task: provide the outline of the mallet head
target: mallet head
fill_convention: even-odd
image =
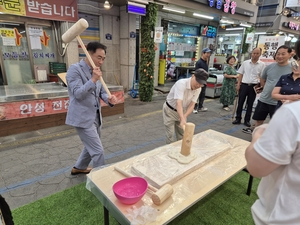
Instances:
[[[68,43],[70,42],[74,39],[84,31],[88,28],[89,24],[88,23],[85,19],[82,18],[79,20],[70,28],[62,35],[62,38],[63,42]]]

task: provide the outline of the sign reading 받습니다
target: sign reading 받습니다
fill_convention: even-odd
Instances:
[[[78,19],[78,13],[77,0],[18,0],[10,1],[8,0],[0,0],[0,13],[5,14],[9,14],[36,18],[52,20],[76,22]]]

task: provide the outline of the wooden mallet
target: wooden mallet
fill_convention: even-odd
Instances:
[[[181,150],[181,154],[185,156],[186,156],[190,155],[192,142],[193,137],[195,128],[195,124],[193,123],[191,123],[187,122],[184,128],[184,134],[182,142]]]
[[[70,28],[62,35],[62,39],[65,43],[69,43],[70,42],[75,38],[76,38],[84,52],[93,69],[96,67],[94,63],[83,42],[79,35],[88,28],[89,24],[88,23],[85,19],[82,18],[79,20]],[[106,85],[101,75],[100,80],[103,86],[109,97],[111,96],[111,94]]]
[[[148,185],[148,189],[150,189],[153,193],[151,197],[152,200],[154,204],[158,205],[162,204],[165,200],[173,194],[173,189],[171,185],[170,184],[166,184],[162,187],[159,189],[157,189],[149,184]],[[132,177],[133,175],[123,170],[118,167],[114,167],[114,169],[122,174],[127,177]]]

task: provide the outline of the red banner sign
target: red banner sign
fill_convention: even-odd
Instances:
[[[67,112],[69,104],[69,97],[65,98],[47,99],[38,100],[34,100],[15,102],[6,103],[0,104],[0,120],[7,120],[23,118],[38,116],[53,114],[62,113]],[[111,93],[116,96],[118,101],[117,104],[124,103],[124,91],[116,91]],[[103,107],[108,105],[101,100],[101,106]]]
[[[2,1],[0,0],[0,12],[4,14],[10,14],[31,17],[52,20],[65,21],[76,22],[78,19],[78,13],[77,0],[18,0],[10,1],[4,0]]]

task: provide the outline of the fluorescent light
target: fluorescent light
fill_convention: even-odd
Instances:
[[[234,33],[230,34],[225,34],[225,36],[238,36],[242,35],[237,33]]]
[[[128,0],[128,5],[130,6],[134,6],[144,8],[146,8],[146,6],[144,5],[132,2],[129,2]]]
[[[286,36],[285,39],[285,41],[289,41],[287,42],[291,41],[292,37],[290,36]]]
[[[266,32],[256,32],[255,34],[259,35],[264,34],[266,34]]]
[[[251,27],[251,25],[249,24],[244,23],[240,23],[240,26],[247,27]]]
[[[234,24],[234,21],[227,20],[221,19],[220,22],[221,23]]]
[[[20,24],[12,23],[1,22],[1,24],[9,25],[16,26],[20,26]]]
[[[238,27],[234,28],[227,28],[225,29],[229,31],[232,30],[243,30],[245,28],[241,27]]]
[[[296,36],[295,38],[294,36],[291,41],[292,42],[296,42],[297,40]]]
[[[131,1],[144,4],[149,4],[148,0],[131,0]]]
[[[167,6],[163,6],[163,8],[161,9],[171,11],[184,14],[185,12],[185,10],[182,10],[180,9]]]
[[[210,20],[214,19],[214,17],[201,14],[195,13],[193,13],[193,16],[200,17],[208,19],[212,19]]]

